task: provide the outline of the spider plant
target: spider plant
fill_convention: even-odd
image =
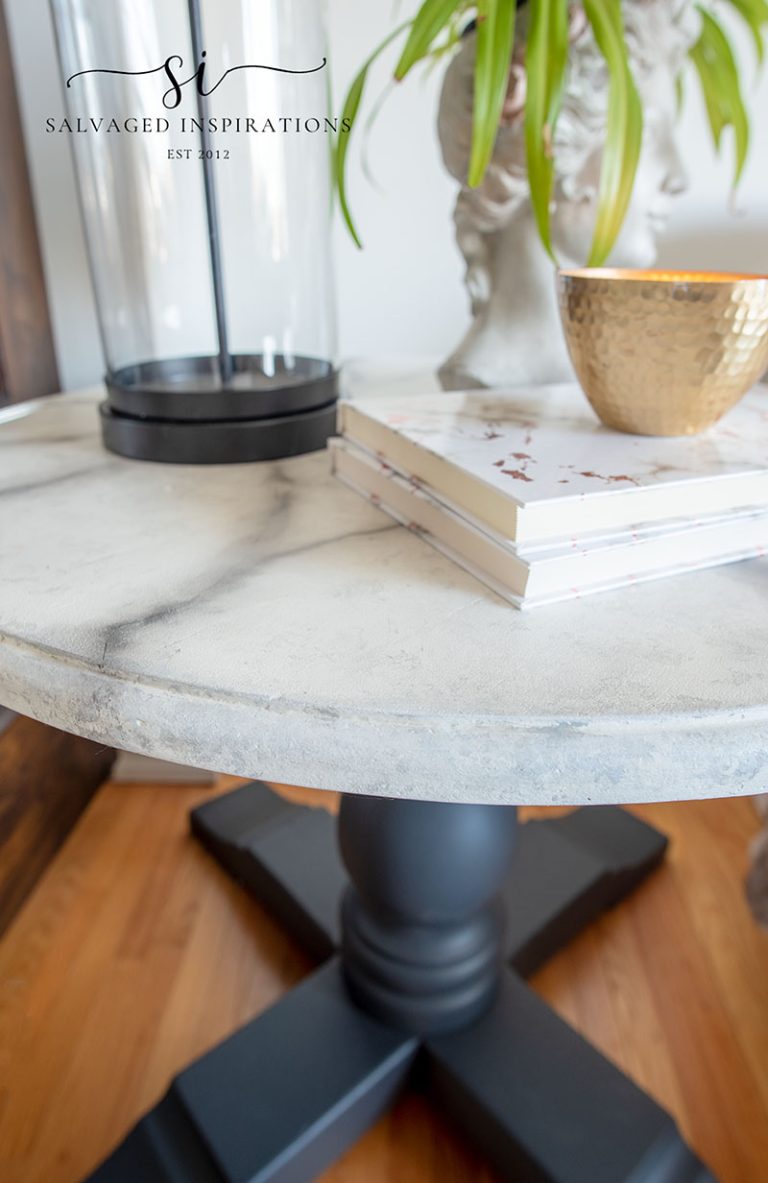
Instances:
[[[362,246],[350,208],[346,182],[350,135],[359,118],[371,67],[394,41],[404,42],[394,72],[395,81],[404,81],[418,65],[442,59],[456,48],[472,22],[477,30],[472,146],[467,183],[474,188],[481,185],[491,160],[506,94],[514,44],[517,9],[527,0],[423,0],[414,17],[400,24],[372,53],[352,82],[342,112],[342,126],[348,130],[339,135],[334,148],[334,176],[342,213],[354,242]],[[609,83],[604,149],[596,221],[588,265],[599,266],[606,260],[620,231],[632,193],[642,143],[643,110],[630,65],[624,34],[621,0],[579,0],[607,67]],[[549,220],[555,172],[553,143],[569,62],[569,0],[529,0],[525,57],[527,84],[524,130],[531,199],[541,241],[554,259]],[[737,63],[729,36],[717,13],[717,0],[703,0],[698,6],[702,31],[689,56],[701,83],[710,129],[718,151],[726,128],[732,128],[734,148],[733,183],[737,186],[748,154],[750,131]],[[744,21],[753,39],[759,64],[763,63],[768,17],[768,0],[721,0],[720,8],[730,8]]]

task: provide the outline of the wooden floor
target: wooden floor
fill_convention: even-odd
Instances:
[[[251,1018],[311,969],[311,964],[256,905],[242,894],[187,836],[186,811],[210,793],[199,788],[110,786],[101,791],[0,944],[0,1179],[5,1183],[77,1183],[164,1089],[172,1073]],[[723,1183],[768,1182],[768,937],[754,927],[741,896],[747,844],[758,824],[750,801],[731,801],[644,808],[636,812],[670,833],[675,844],[667,865],[630,900],[587,932],[537,976],[533,985],[555,1008],[675,1114],[685,1134]],[[409,1096],[324,1177],[326,1183],[492,1183],[492,1174],[420,1097]]]

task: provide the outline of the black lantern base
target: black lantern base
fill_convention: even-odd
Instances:
[[[279,459],[322,449],[335,430],[338,375],[330,363],[311,358],[277,356],[268,362],[260,355],[233,355],[229,360],[231,374],[223,382],[219,357],[181,358],[133,365],[106,376],[108,398],[100,408],[104,446],[120,455],[138,460],[183,464],[227,464]]]
[[[102,435],[105,446],[111,451],[125,457],[138,460],[191,465],[241,463],[280,459],[322,449],[335,430],[336,404],[301,414],[270,419],[201,422],[178,422],[140,419],[115,413],[106,403],[101,406]]]

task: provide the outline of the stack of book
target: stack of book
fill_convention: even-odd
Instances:
[[[481,391],[381,396],[343,403],[340,412],[340,436],[330,444],[334,469],[339,478],[522,609],[679,573],[756,557],[768,549],[768,388],[756,388],[720,425],[702,437],[667,439],[623,435],[605,428],[595,418],[577,386],[562,386],[509,392]]]

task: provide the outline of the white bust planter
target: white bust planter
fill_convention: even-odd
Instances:
[[[466,282],[472,307],[472,325],[442,368],[440,377],[448,388],[555,382],[571,379],[573,374],[560,328],[552,262],[539,241],[529,194],[523,124],[525,93],[524,49],[527,13],[525,7],[518,13],[519,29],[507,101],[491,165],[480,188],[470,190],[466,181],[472,134],[475,34],[470,32],[447,71],[440,104],[438,129],[445,165],[461,185],[455,212],[457,241],[466,261]],[[670,201],[686,187],[685,175],[675,141],[676,81],[686,54],[698,36],[699,24],[692,0],[625,0],[623,10],[632,69],[645,107],[644,141],[632,202],[610,263],[627,267],[648,267],[656,260],[656,239],[665,223]],[[608,87],[607,69],[580,8],[574,8],[571,27],[571,64],[554,146],[556,170],[552,215],[552,245],[562,266],[582,266],[589,253],[596,214]]]

